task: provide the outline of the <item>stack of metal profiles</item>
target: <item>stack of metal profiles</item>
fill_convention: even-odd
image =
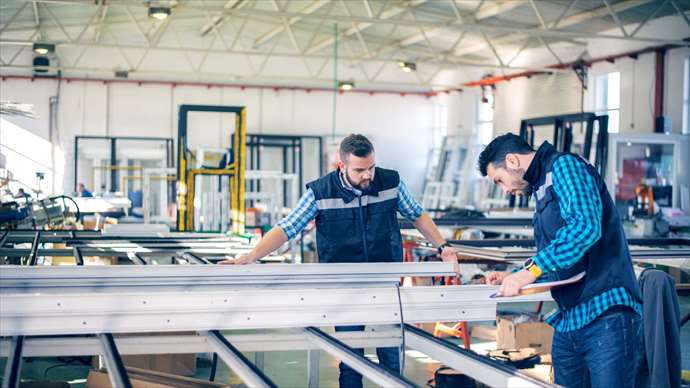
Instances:
[[[475,241],[464,240],[453,242],[453,247],[457,249],[460,256],[502,261],[523,261],[535,255],[537,251],[534,246],[533,240],[481,240]],[[690,239],[672,238],[668,239],[628,239],[630,253],[633,260],[690,259]]]
[[[0,337],[0,355],[8,357],[5,379],[10,385],[18,382],[21,357],[75,355],[103,355],[113,386],[131,386],[119,354],[137,354],[215,352],[248,386],[277,386],[261,370],[244,356],[240,351],[309,350],[309,386],[318,386],[318,353],[322,350],[345,362],[379,386],[415,386],[402,375],[385,370],[353,351],[353,347],[399,346],[403,343],[490,386],[541,386],[545,384],[505,365],[436,338],[409,324],[424,322],[494,320],[497,300],[488,298],[498,287],[490,286],[398,287],[400,278],[407,276],[448,276],[453,274],[449,263],[395,263],[225,266],[208,265],[208,253],[191,253],[196,249],[217,249],[224,252],[242,248],[242,242],[215,239],[153,238],[58,235],[50,233],[19,236],[5,232],[0,248],[11,256],[27,254],[34,259],[24,261],[33,266],[2,266],[0,272]],[[78,265],[66,266],[41,266],[39,258],[54,252],[39,245],[51,240],[65,243]],[[85,265],[77,256],[85,253],[98,256],[116,255],[130,261],[130,265],[104,266]],[[378,328],[373,332],[328,334],[317,327],[362,324]],[[176,257],[175,265],[146,265],[152,252]],[[504,300],[508,302],[542,301],[550,299],[548,293]],[[14,243],[28,244],[31,248],[11,248]],[[169,335],[145,336],[155,332],[176,332]],[[181,331],[195,334],[180,335]]]

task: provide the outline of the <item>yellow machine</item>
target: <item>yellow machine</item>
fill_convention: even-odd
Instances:
[[[215,106],[199,105],[180,105],[178,121],[178,162],[177,185],[177,200],[178,206],[177,227],[178,231],[195,231],[194,225],[195,199],[195,183],[197,177],[210,175],[222,177],[227,175],[229,182],[231,232],[240,234],[244,233],[245,219],[244,206],[245,182],[246,114],[246,107]],[[188,147],[188,112],[205,112],[231,113],[235,115],[235,134],[230,134],[232,142],[231,156],[223,168],[190,168],[191,153]]]

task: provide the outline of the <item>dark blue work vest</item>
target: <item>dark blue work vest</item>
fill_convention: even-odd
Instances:
[[[306,185],[314,192],[318,212],[315,219],[317,247],[320,262],[402,262],[402,242],[397,217],[397,196],[400,179],[397,172],[376,167],[372,183],[360,196],[356,196],[353,192],[343,188],[338,169]]]
[[[580,260],[570,268],[548,273],[548,280],[566,279],[586,270],[585,280],[552,291],[552,295],[561,309],[569,309],[610,289],[623,286],[635,299],[641,302],[641,294],[634,273],[626,239],[619,215],[603,180],[594,167],[576,154],[560,153],[548,142],[544,142],[538,149],[532,162],[524,177],[531,185],[536,201],[536,209],[533,219],[535,245],[538,250],[545,249],[555,237],[557,232],[565,223],[561,215],[558,197],[553,187],[551,174],[553,165],[558,158],[565,155],[573,155],[586,166],[587,171],[592,177],[598,189],[602,204],[601,237],[588,249]],[[545,271],[553,271],[549,267]]]

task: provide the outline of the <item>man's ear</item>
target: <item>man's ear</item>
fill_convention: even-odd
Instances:
[[[506,155],[505,160],[506,167],[510,169],[515,170],[520,168],[520,161],[517,154],[511,153],[510,153]]]
[[[339,160],[337,163],[338,170],[339,168],[341,171],[345,171],[345,165],[343,161]]]

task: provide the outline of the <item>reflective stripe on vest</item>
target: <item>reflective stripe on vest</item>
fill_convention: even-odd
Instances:
[[[545,177],[545,181],[544,184],[539,187],[536,193],[537,195],[537,200],[541,200],[545,195],[548,188],[548,187],[552,186],[553,182],[552,181],[552,172],[548,172]]]
[[[338,209],[355,208],[359,206],[359,202],[354,200],[348,203],[346,203],[342,198],[324,198],[316,201],[317,209],[321,210]],[[366,206],[369,204],[373,204],[397,198],[398,192],[398,188],[397,187],[381,191],[380,191],[377,196],[362,195],[361,200],[362,206]]]

